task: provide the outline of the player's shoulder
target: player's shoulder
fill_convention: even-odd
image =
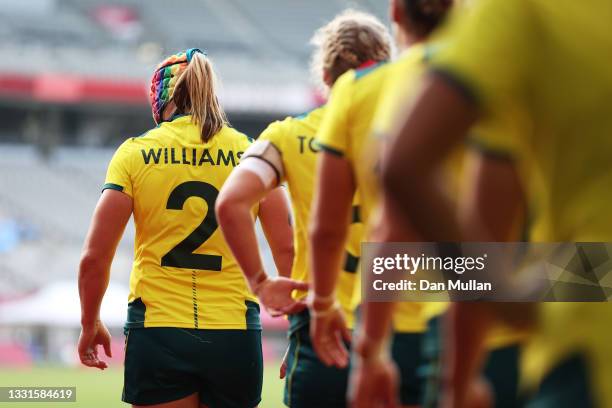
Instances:
[[[253,139],[244,133],[230,126],[226,125],[213,137],[219,138],[223,144],[231,144],[241,148],[245,148],[253,142]]]
[[[293,136],[298,133],[302,134],[303,133],[315,132],[319,125],[324,115],[325,105],[320,106],[305,112],[294,116],[288,116],[281,120],[278,120],[270,123],[260,136],[260,140],[269,140],[278,145],[284,138]]]
[[[125,139],[118,147],[116,151],[122,154],[128,154],[141,148],[146,147],[158,141],[158,135],[156,135],[156,130],[159,128],[153,128],[137,136],[131,136]]]
[[[129,147],[133,147],[146,146],[152,144],[159,143],[164,137],[166,133],[165,129],[159,125],[154,128],[148,130],[139,135],[130,137],[125,140],[124,144]]]
[[[423,66],[437,51],[441,47],[440,43],[422,44],[414,45],[405,51],[393,62],[389,64],[388,69],[391,72],[397,73],[398,71],[402,71],[410,69],[410,67]]]
[[[360,81],[366,78],[374,79],[373,78],[383,74],[388,69],[389,65],[387,61],[381,61],[379,62],[374,62],[368,63],[354,70],[354,77],[353,81]]]
[[[296,125],[307,123],[314,120],[319,117],[322,116],[326,105],[322,105],[306,111],[293,116],[288,116],[282,120],[276,121],[270,124],[270,126],[277,127],[285,127],[287,128]]]
[[[310,110],[295,116],[287,118],[290,122],[296,125],[310,125],[316,127],[318,126],[323,116],[325,111],[326,105],[321,105]]]
[[[349,70],[339,77],[334,84],[332,94],[341,98],[359,90],[370,87],[377,87],[380,83],[381,78],[384,78],[391,64],[386,61],[382,61],[380,62],[373,62],[362,66],[358,68]]]

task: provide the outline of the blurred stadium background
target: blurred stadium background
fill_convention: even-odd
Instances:
[[[79,311],[76,278],[80,249],[104,179],[106,166],[115,148],[127,137],[137,136],[153,126],[147,99],[150,75],[161,57],[193,46],[207,49],[221,79],[220,95],[233,126],[255,138],[270,121],[306,111],[323,100],[315,85],[310,82],[308,41],[314,30],[347,6],[369,11],[387,21],[387,2],[377,0],[350,2],[342,0],[145,0],[0,0],[0,69],[0,272],[0,386],[77,386],[78,401],[64,406],[103,407],[120,406],[123,337],[121,328],[124,317],[133,241],[133,227],[128,227],[113,265],[112,280],[103,309],[104,319],[111,327],[115,340],[113,366],[103,373],[78,367],[75,346],[79,328]],[[266,372],[263,407],[281,407],[282,382],[277,378],[279,362],[285,348],[283,320],[265,318],[265,342]],[[268,251],[265,262],[272,268]]]

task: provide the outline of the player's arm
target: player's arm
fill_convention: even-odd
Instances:
[[[429,75],[424,81],[423,87],[417,97],[415,103],[410,105],[396,137],[385,150],[382,165],[382,178],[385,197],[397,203],[404,210],[399,214],[414,225],[416,231],[423,237],[424,241],[442,241],[459,242],[462,238],[459,224],[452,204],[436,181],[441,173],[443,162],[450,152],[465,136],[468,130],[477,118],[477,107],[455,88],[437,76]],[[469,383],[474,376],[470,372],[480,364],[483,349],[484,327],[479,328],[478,334],[465,332],[460,311],[458,316],[455,310],[452,319],[452,350],[458,350],[459,343],[468,349],[460,355],[452,351],[446,356],[455,371],[449,377],[451,382],[455,381],[459,370],[463,371]],[[467,391],[467,384],[452,384],[452,392],[447,394],[445,404],[449,407],[457,407],[461,406],[453,392],[459,393],[461,399]],[[470,335],[475,343],[465,344]],[[468,320],[474,319],[468,316]]]
[[[392,321],[395,302],[362,302],[363,323],[357,336],[355,351],[356,356],[351,371],[350,380],[351,384],[349,397],[353,407],[368,407],[373,406],[383,401],[394,401],[397,397],[398,376],[394,363],[391,359],[389,353],[392,328]],[[411,228],[399,222],[398,209],[394,204],[387,199],[381,199],[371,217],[370,223],[371,229],[367,241],[372,242],[402,242],[419,241]],[[365,284],[370,285],[371,281]]]
[[[283,187],[279,187],[271,191],[260,203],[258,216],[262,224],[264,233],[273,255],[279,276],[290,278],[294,255],[293,232],[291,224],[291,217],[289,205],[287,197]]]
[[[367,238],[368,242],[414,242],[420,240],[411,228],[405,224],[399,223],[400,215],[400,209],[391,201],[387,198],[382,198],[378,204],[372,215],[370,232]],[[386,343],[391,329],[391,325],[394,306],[394,302],[365,302],[362,304],[364,316],[362,330],[359,336],[357,350],[361,341],[367,342],[367,348],[370,348],[379,350]],[[368,352],[369,355],[373,354]]]
[[[467,131],[477,118],[478,111],[475,104],[457,89],[438,76],[432,74],[426,78],[414,104],[410,104],[396,136],[385,150],[381,168],[384,194],[404,210],[399,214],[414,226],[416,232],[426,241],[460,241],[461,237],[453,206],[438,179],[443,169],[443,163],[450,152],[463,140]]]
[[[496,242],[513,241],[519,240],[520,230],[516,227],[524,223],[525,205],[521,183],[514,163],[509,156],[480,150],[467,152],[465,168],[466,190],[462,192],[459,211],[459,217],[465,240],[481,242],[492,241]],[[446,354],[444,358],[448,371],[448,383],[444,389],[447,406],[465,406],[469,404],[472,387],[476,384],[485,356],[485,346],[486,336],[495,321],[496,304],[460,302],[452,305],[449,311],[449,331],[452,335],[447,337]],[[516,305],[522,310],[522,305]]]
[[[323,150],[318,161],[316,189],[312,210],[310,237],[312,275],[314,295],[310,306],[313,319],[317,321],[313,326],[313,342],[318,355],[325,364],[343,367],[348,364],[348,353],[342,341],[350,338],[344,321],[326,320],[321,319],[333,313],[338,319],[343,318],[335,299],[335,288],[342,266],[345,245],[349,227],[353,199],[355,191],[355,184],[350,163],[347,159],[336,154]],[[331,324],[327,329],[326,324]]]
[[[293,312],[297,308],[304,306],[293,300],[290,293],[296,289],[307,289],[307,284],[293,281],[283,277],[271,278],[266,274],[258,247],[254,223],[251,212],[252,207],[262,200],[271,191],[278,186],[282,175],[282,163],[278,151],[267,141],[257,141],[247,149],[241,160],[241,164],[234,170],[226,181],[217,198],[216,207],[217,218],[225,238],[242,270],[252,291],[259,297],[262,303],[272,314],[277,315]]]
[[[100,306],[109,281],[111,264],[118,244],[132,212],[132,198],[124,193],[107,189],[102,194],[96,207],[81,255],[78,284],[81,303],[81,319],[82,331],[79,343],[79,355],[84,365],[106,369],[106,363],[98,359],[97,344],[102,344],[106,353],[110,357],[110,335],[100,320]]]
[[[341,270],[355,189],[355,181],[350,162],[346,156],[348,149],[348,124],[354,79],[354,72],[350,71],[341,76],[334,84],[324,118],[317,134],[317,141],[322,150],[318,159],[315,181],[315,192],[311,210],[310,231],[310,263],[312,274],[314,296],[310,305],[311,321],[310,330],[314,348],[320,358],[325,364],[343,367],[348,364],[348,353],[342,339],[348,339],[349,334],[343,314],[336,301],[335,288]]]

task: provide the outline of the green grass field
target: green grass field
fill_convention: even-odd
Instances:
[[[0,367],[0,386],[4,387],[11,386],[77,386],[77,403],[38,403],[34,404],[14,403],[0,403],[0,407],[23,408],[27,406],[43,407],[47,406],[55,408],[98,408],[129,407],[120,401],[121,395],[123,376],[122,370],[117,368],[108,369],[103,372],[96,370],[82,368],[40,367],[29,369],[9,369],[5,367]],[[283,407],[282,401],[283,381],[278,378],[278,362],[267,362],[264,377],[263,398],[260,408],[272,408]]]

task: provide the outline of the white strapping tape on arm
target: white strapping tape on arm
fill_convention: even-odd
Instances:
[[[260,179],[266,188],[272,188],[278,186],[284,174],[282,159],[279,150],[268,141],[255,141],[245,152],[238,167],[252,172]]]

